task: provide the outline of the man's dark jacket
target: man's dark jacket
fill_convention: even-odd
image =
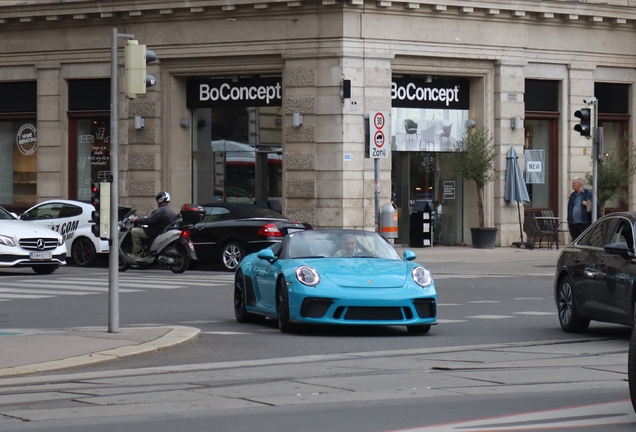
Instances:
[[[574,203],[576,196],[577,196],[575,192],[572,192],[569,198],[568,207],[568,224],[572,224],[573,218],[573,213]],[[591,221],[591,212],[587,212],[586,208],[584,205],[582,208],[581,223],[590,225]],[[588,201],[592,201],[593,198],[593,194],[592,190],[586,189],[584,188],[582,192],[582,200]],[[601,215],[598,212],[597,215]]]
[[[152,212],[150,216],[137,219],[135,223],[136,226],[145,225],[148,227],[144,227],[144,232],[150,237],[155,237],[161,233],[166,227],[177,219],[177,216],[174,211],[169,205],[169,203],[161,203],[159,207]]]

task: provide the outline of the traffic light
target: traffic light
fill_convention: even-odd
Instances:
[[[574,126],[574,130],[578,132],[585,137],[592,137],[594,125],[593,124],[593,118],[594,114],[592,105],[588,108],[583,108],[575,112],[574,116],[580,119],[580,123]]]
[[[146,64],[156,60],[156,55],[154,51],[146,49],[146,45],[139,45],[137,40],[127,40],[125,48],[125,82],[124,80],[125,95],[130,99],[135,99],[138,95],[146,93],[146,88],[156,85],[156,80],[154,76],[146,74]]]
[[[94,223],[91,227],[91,231],[93,235],[102,239],[110,239],[110,188],[111,184],[107,182],[102,182],[100,183],[93,183],[91,189],[91,202],[95,209],[91,214],[91,218]]]
[[[100,209],[100,183],[91,183],[91,203],[94,207],[94,210],[91,214],[91,218],[94,223],[91,227],[91,232],[95,237],[99,237]]]

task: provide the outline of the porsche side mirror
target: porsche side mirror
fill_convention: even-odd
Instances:
[[[411,250],[407,249],[403,251],[403,257],[404,261],[411,261],[415,259],[416,258],[416,254]]]
[[[257,257],[260,259],[268,261],[268,262],[273,263],[277,259],[273,252],[271,248],[267,248],[262,250],[257,253]]]

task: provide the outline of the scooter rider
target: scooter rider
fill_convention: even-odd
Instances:
[[[143,257],[141,253],[142,249],[141,243],[143,239],[153,238],[160,234],[164,228],[173,222],[177,219],[177,215],[172,209],[169,204],[170,200],[170,193],[163,191],[157,194],[155,198],[157,202],[158,208],[152,212],[150,216],[139,218],[135,216],[131,219],[136,225],[146,225],[146,227],[136,227],[131,230],[133,249],[132,253],[126,254],[131,258],[139,258]]]

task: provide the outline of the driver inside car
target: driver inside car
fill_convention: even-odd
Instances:
[[[177,219],[177,215],[170,206],[170,196],[168,192],[162,191],[155,196],[158,208],[153,211],[150,216],[139,218],[135,216],[130,219],[135,223],[136,227],[131,230],[133,249],[132,253],[126,255],[131,258],[142,258],[142,239],[148,239],[156,237],[163,231],[165,227],[172,223]],[[145,225],[143,228],[136,225]]]
[[[357,242],[355,236],[347,236],[343,244],[343,248],[335,253],[333,257],[351,257],[360,251],[357,247]]]

